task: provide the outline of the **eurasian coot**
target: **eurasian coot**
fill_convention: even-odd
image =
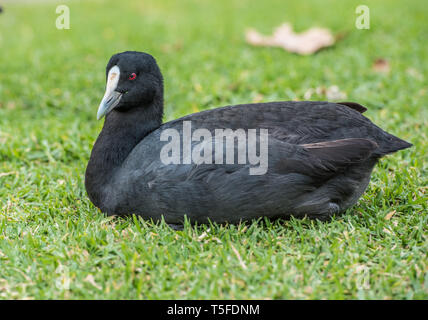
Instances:
[[[367,109],[356,103],[336,103],[312,101],[288,101],[235,105],[200,112],[163,124],[163,78],[155,59],[147,53],[129,51],[113,55],[106,68],[107,79],[106,92],[98,111],[98,119],[105,117],[104,126],[93,148],[86,172],[85,184],[90,200],[107,215],[137,214],[146,219],[159,220],[163,217],[170,225],[180,225],[186,215],[191,222],[205,223],[209,221],[234,223],[260,217],[278,218],[291,216],[316,218],[324,220],[354,205],[367,187],[373,167],[382,156],[412,145],[382,130],[361,114]]]

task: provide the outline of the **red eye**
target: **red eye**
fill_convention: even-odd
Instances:
[[[129,78],[129,80],[135,80],[137,76],[136,73],[132,73]]]

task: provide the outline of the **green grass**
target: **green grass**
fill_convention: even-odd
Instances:
[[[181,298],[284,299],[428,299],[427,167],[428,110],[428,35],[426,1],[370,1],[371,30],[357,30],[354,26],[358,1],[193,1],[144,1],[68,1],[71,12],[71,30],[56,30],[55,1],[7,1],[0,20],[0,298],[49,299],[53,298],[138,299]],[[92,145],[103,123],[96,121],[96,110],[104,89],[104,68],[111,54],[126,50],[147,51],[156,57],[165,77],[165,121],[196,111],[231,104],[265,101],[302,99],[308,88],[336,85],[347,94],[347,100],[359,102],[368,107],[367,116],[384,129],[413,143],[415,147],[387,157],[375,169],[370,186],[357,205],[346,215],[327,223],[294,220],[277,222],[261,221],[243,225],[185,227],[185,231],[175,232],[162,223],[155,224],[132,218],[105,218],[88,200],[84,187],[84,172]],[[267,33],[284,21],[291,21],[299,31],[317,25],[348,35],[335,46],[308,57],[297,56],[276,48],[253,48],[244,42],[244,30],[250,26]],[[372,62],[379,57],[388,59],[392,68],[389,74],[378,74],[371,69]],[[325,96],[314,95],[311,100],[326,100]],[[391,220],[384,218],[394,210]]]

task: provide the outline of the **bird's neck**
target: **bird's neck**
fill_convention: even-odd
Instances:
[[[151,105],[135,108],[125,112],[113,111],[108,114],[105,120],[103,128],[94,145],[86,171],[85,180],[85,184],[89,197],[94,204],[99,207],[101,200],[101,195],[103,188],[107,186],[113,174],[122,164],[138,143],[143,140],[146,135],[160,127],[162,123],[163,107],[162,100],[150,103]]]

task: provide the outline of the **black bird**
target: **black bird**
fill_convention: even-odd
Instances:
[[[91,202],[107,215],[137,214],[145,219],[164,220],[172,226],[181,226],[186,215],[191,222],[206,223],[210,221],[236,223],[260,217],[285,218],[290,216],[316,218],[324,221],[335,214],[341,213],[356,203],[367,187],[373,167],[382,156],[412,145],[384,131],[361,114],[367,109],[356,103],[347,102],[337,103],[310,101],[289,101],[235,105],[199,112],[162,124],[163,110],[163,78],[155,59],[147,53],[127,51],[112,56],[106,68],[107,83],[105,95],[99,107],[98,118],[106,117],[103,128],[94,145],[86,171],[85,186]],[[227,160],[227,141],[203,162],[189,161],[189,149],[204,157],[224,137],[214,135],[215,129],[230,129],[232,157]],[[268,157],[263,169],[259,164],[259,171],[250,175],[250,169],[258,167],[244,158],[250,155],[250,142],[258,147],[256,155]],[[208,135],[185,141],[186,134],[185,123],[190,124],[192,129],[205,129],[204,134],[212,134],[213,139],[205,141],[205,148],[201,147]],[[172,163],[162,160],[162,151],[168,143],[173,143],[173,137],[180,139],[176,154],[172,149],[166,153]],[[238,131],[249,135],[242,148],[239,144]],[[257,129],[255,137],[256,141],[250,141],[250,129]],[[168,136],[167,141],[163,134],[177,132]],[[262,130],[268,134],[262,138]],[[262,151],[263,143],[268,147]],[[242,150],[244,157],[239,159]]]

